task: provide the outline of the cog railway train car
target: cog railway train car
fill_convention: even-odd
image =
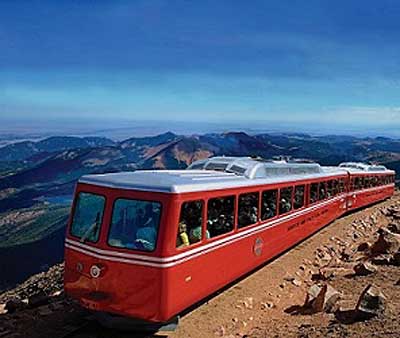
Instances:
[[[389,198],[394,192],[395,172],[384,167],[355,163],[344,163],[336,167],[323,167],[316,163],[301,163],[293,161],[270,161],[241,157],[216,157],[195,162],[186,170],[153,170],[82,176],[77,185],[71,215],[67,229],[65,248],[65,289],[67,294],[76,299],[86,308],[111,317],[129,317],[146,322],[166,323],[184,310],[286,250],[350,210],[356,209]]]

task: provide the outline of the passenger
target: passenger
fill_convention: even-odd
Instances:
[[[259,220],[257,219],[258,217],[258,208],[256,207],[252,207],[251,211],[251,215],[250,217],[251,223],[255,223]]]
[[[221,214],[218,218],[218,220],[217,221],[213,223],[215,232],[217,236],[218,235],[221,234],[225,232],[226,219],[225,215]]]
[[[275,213],[265,202],[264,207],[264,212],[262,218],[263,220],[271,218],[275,216]]]
[[[143,248],[150,251],[154,250],[156,239],[157,234],[155,229],[152,227],[143,227],[139,229],[138,230],[136,234],[136,239],[135,243],[140,245],[138,246],[143,246]]]
[[[191,229],[189,233],[189,238],[191,243],[195,243],[201,241],[202,237],[202,229],[201,225],[200,225]],[[210,234],[208,230],[206,230],[206,238],[208,239],[210,238]]]
[[[158,208],[153,208],[151,204],[146,205],[145,221],[142,227],[137,230],[135,244],[137,244],[145,249],[150,251],[154,250],[157,234],[155,227],[157,214],[159,212]]]
[[[284,198],[281,198],[281,207],[280,205],[281,209],[282,213],[283,213],[287,212],[291,210],[291,203]]]
[[[239,225],[244,226],[251,224],[251,219],[248,213],[244,212],[242,212],[239,216]]]
[[[303,196],[303,191],[296,191],[295,196],[295,206],[299,208],[300,207],[302,207],[304,203],[303,199],[304,195]]]
[[[178,248],[188,246],[190,245],[189,238],[187,234],[187,226],[184,222],[180,222],[179,225],[177,240],[177,246]]]

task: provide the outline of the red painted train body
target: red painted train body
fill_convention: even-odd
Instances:
[[[337,167],[322,167],[314,163],[263,162],[248,158],[217,157],[194,163],[188,170],[164,171],[150,171],[84,176],[78,183],[67,232],[65,248],[65,291],[72,297],[79,300],[84,307],[96,311],[130,317],[152,322],[164,322],[302,240],[348,211],[362,207],[390,197],[394,191],[394,172],[382,167],[347,163]]]

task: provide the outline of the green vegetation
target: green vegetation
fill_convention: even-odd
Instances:
[[[14,211],[0,214],[0,247],[9,247],[17,245],[24,244],[36,241],[48,236],[54,232],[66,226],[70,208],[62,205],[39,205],[31,208],[21,209]]]

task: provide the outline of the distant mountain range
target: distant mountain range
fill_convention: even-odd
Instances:
[[[240,132],[186,136],[175,135],[171,132],[152,137],[132,138],[117,143],[106,138],[88,137],[51,137],[38,142],[20,142],[0,148],[0,167],[4,168],[0,175],[0,197],[3,196],[0,212],[21,207],[28,207],[34,204],[37,198],[72,194],[74,185],[79,177],[88,173],[99,173],[152,168],[184,168],[193,161],[199,159],[215,155],[256,156],[267,158],[280,155],[311,159],[325,165],[336,165],[342,161],[372,161],[386,164],[390,167],[396,167],[400,158],[400,141],[387,138],[360,138],[345,136],[325,136],[315,137],[305,134],[284,134],[274,135],[268,134],[250,135]]]
[[[119,142],[100,137],[51,137],[37,142],[27,141],[11,144],[0,148],[0,247],[12,247],[18,257],[18,246],[37,242],[46,243],[46,238],[54,233],[62,234],[68,214],[68,207],[65,207],[65,201],[70,202],[76,182],[83,174],[136,170],[141,169],[185,168],[193,161],[215,155],[252,156],[260,156],[266,158],[283,155],[314,160],[324,165],[336,165],[343,161],[362,161],[382,163],[400,173],[400,140],[380,137],[374,138],[360,138],[348,136],[315,136],[299,133],[250,135],[243,132],[233,132],[184,136],[169,132],[151,137],[135,137]],[[45,266],[48,262],[41,258],[36,265]],[[58,245],[62,247],[62,236],[57,235]]]

